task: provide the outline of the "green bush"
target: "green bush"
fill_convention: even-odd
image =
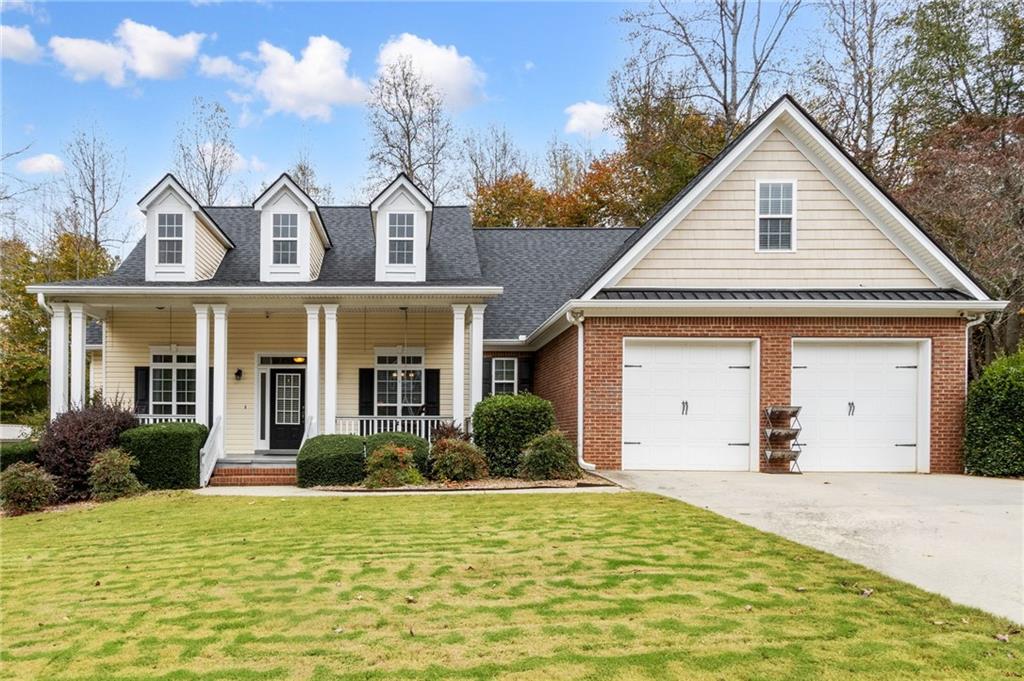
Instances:
[[[134,457],[120,449],[114,448],[99,453],[94,458],[90,468],[90,485],[92,492],[92,498],[98,501],[111,501],[123,497],[136,495],[143,492],[144,488],[133,472],[133,468],[137,467],[139,462]]]
[[[561,431],[552,430],[531,440],[525,448],[518,472],[520,477],[529,480],[578,479],[581,475],[577,460],[577,454],[575,446]]]
[[[367,437],[365,441],[367,455],[387,444],[392,444],[410,450],[417,468],[423,477],[428,477],[430,472],[428,459],[429,455],[429,446],[426,440],[415,435],[401,432],[380,433]]]
[[[993,362],[985,369],[982,375],[971,384],[968,394],[966,413],[965,448],[965,465],[968,473],[989,476],[1024,476],[1024,351]]]
[[[35,463],[15,462],[0,474],[0,504],[5,512],[12,515],[17,515],[43,509],[56,498],[56,485],[52,476]]]
[[[38,454],[38,446],[37,442],[30,440],[20,440],[22,441],[8,442],[0,444],[0,470],[3,470],[15,462],[36,463]]]
[[[435,441],[432,447],[429,459],[433,478],[442,481],[461,481],[474,480],[486,477],[488,473],[486,461],[481,451],[472,443],[462,439],[454,438],[448,438]]]
[[[125,431],[119,438],[119,447],[139,461],[136,474],[140,483],[151,489],[198,489],[200,482],[200,452],[209,430],[201,424],[179,422],[145,425]]]
[[[473,439],[484,451],[490,473],[496,476],[516,476],[522,452],[528,442],[555,427],[554,409],[550,402],[532,394],[521,393],[516,395],[491,395],[476,405],[472,418]]]
[[[307,440],[298,454],[296,465],[298,486],[305,487],[340,485],[352,485],[361,482],[365,475],[364,441],[361,437],[352,435],[320,435]]]
[[[398,487],[409,485],[421,484],[425,481],[422,475],[416,467],[412,451],[407,448],[388,443],[377,448],[368,455],[366,463],[367,474],[364,484],[367,488]]]

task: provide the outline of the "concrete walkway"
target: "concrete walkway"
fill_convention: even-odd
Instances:
[[[508,489],[462,490],[356,491],[329,491],[301,488],[293,486],[225,486],[223,487],[208,487],[195,490],[194,493],[205,496],[244,496],[267,497],[380,497],[404,495],[503,494],[594,493],[615,493],[623,491],[622,488],[613,486],[601,487],[528,488]]]
[[[821,473],[788,476],[751,473],[617,471],[601,473],[626,487],[669,496],[858,563],[961,603],[1024,623],[1024,481],[944,475]]]

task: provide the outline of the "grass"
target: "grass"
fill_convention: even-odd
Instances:
[[[849,563],[681,503],[638,493],[284,499],[212,497],[175,493],[156,494],[99,506],[2,520],[2,637],[0,679],[308,679],[677,679],[1014,678],[1024,671],[1024,644],[1016,634],[1006,643],[994,639],[1011,624]]]

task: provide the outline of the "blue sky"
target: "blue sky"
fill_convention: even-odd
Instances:
[[[216,3],[212,4],[160,3],[50,3],[27,6],[9,5],[2,18],[6,33],[2,69],[2,128],[4,149],[33,145],[21,159],[48,154],[61,158],[63,142],[77,126],[96,121],[127,154],[129,198],[141,195],[171,165],[173,136],[179,121],[188,116],[194,94],[225,103],[236,125],[236,146],[243,158],[238,178],[254,185],[284,169],[304,145],[340,202],[355,198],[365,176],[366,130],[359,94],[375,78],[379,56],[409,50],[434,68],[454,105],[456,125],[463,131],[496,123],[506,126],[527,151],[539,155],[552,135],[581,142],[588,133],[567,132],[567,107],[582,102],[605,103],[608,76],[627,56],[626,28],[617,21],[622,4],[436,4]],[[307,78],[309,89],[290,96],[279,91],[278,82]],[[46,157],[9,172],[54,169],[58,162]],[[317,55],[303,67],[303,50],[318,36]],[[588,135],[597,148],[615,143],[599,132]],[[325,70],[335,72],[325,88],[314,81]],[[587,107],[574,125],[588,130]]]

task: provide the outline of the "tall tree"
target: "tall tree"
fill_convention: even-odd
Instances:
[[[289,169],[288,173],[304,192],[316,203],[320,205],[328,205],[334,202],[334,192],[328,183],[320,184],[318,174],[307,149],[301,149],[295,161]]]
[[[475,184],[472,205],[472,216],[474,227],[535,227],[544,226],[547,222],[547,205],[549,194],[541,187],[525,172],[521,172],[506,176],[498,177],[492,182],[481,179],[479,183]]]
[[[807,81],[810,87],[808,106],[819,121],[825,125],[859,164],[890,189],[899,186],[906,178],[906,161],[909,103],[902,80],[908,51],[901,9],[893,0],[825,0],[823,32],[807,65]]]
[[[387,66],[371,89],[368,105],[368,123],[371,139],[368,159],[371,166],[372,180],[379,182],[387,181],[402,171],[427,193],[431,200],[438,201],[453,189],[455,183],[454,164],[456,144],[453,126],[440,94],[420,73],[409,59],[401,59]]]
[[[124,235],[111,235],[113,215],[122,196],[126,179],[124,152],[115,151],[103,133],[94,124],[87,129],[78,129],[65,146],[66,160],[64,178],[67,206],[58,212],[68,218],[75,228],[89,235],[96,246],[101,246]]]
[[[525,156],[506,128],[492,125],[484,130],[467,135],[463,141],[463,149],[468,168],[470,184],[467,188],[467,194],[472,194],[480,187],[491,186],[515,176],[527,173],[529,165]]]
[[[202,97],[194,97],[191,117],[180,124],[174,141],[175,169],[178,178],[193,196],[203,205],[216,205],[239,159],[233,140],[233,127],[227,111],[219,102],[206,100]]]
[[[801,5],[801,0],[783,0],[769,9],[759,0],[720,0],[682,6],[665,0],[654,0],[647,9],[625,13],[622,20],[635,26],[632,37],[644,44],[651,42],[655,47],[652,53],[656,59],[677,63],[694,85],[696,97],[709,104],[708,111],[722,118],[726,142],[738,135],[760,104],[770,77],[776,74],[778,53],[781,39]]]

